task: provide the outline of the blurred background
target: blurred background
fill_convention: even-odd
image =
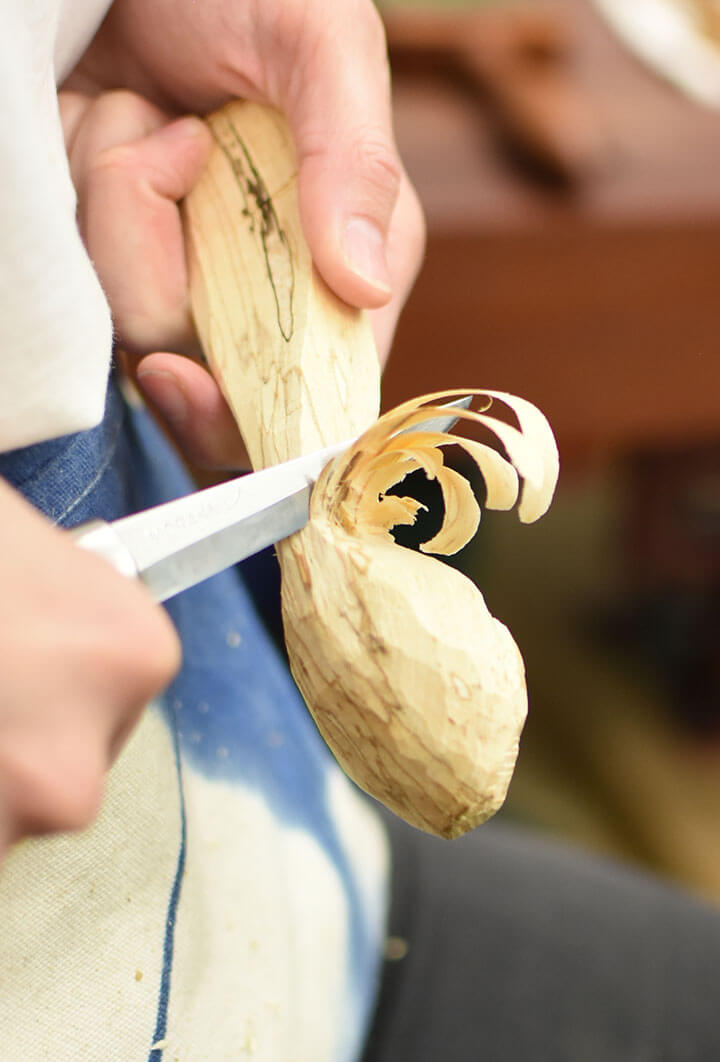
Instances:
[[[482,588],[493,612],[511,627],[526,659],[531,711],[504,817],[667,875],[720,903],[720,210],[720,4],[712,0],[482,0],[474,2],[382,0],[393,68],[396,123],[401,153],[426,209],[429,233],[426,263],[402,320],[384,384],[384,406],[438,388],[477,386],[513,391],[539,404],[555,428],[561,452],[561,479],[555,505],[539,524],[522,528],[512,515],[484,515],[480,534],[456,561]]]

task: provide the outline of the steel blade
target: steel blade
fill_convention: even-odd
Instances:
[[[308,521],[311,489],[327,463],[352,445],[353,440],[346,440],[306,456],[225,482],[107,524],[97,521],[73,531],[80,546],[100,552],[124,574],[140,577],[157,601],[163,601],[301,529]],[[458,419],[451,410],[469,407],[471,400],[469,396],[447,404],[448,416],[432,418],[408,430],[448,431]]]
[[[133,557],[138,575],[158,601],[162,601],[286,537],[307,523],[312,486],[327,463],[348,446],[341,443],[301,458],[232,480],[113,522],[113,531]]]

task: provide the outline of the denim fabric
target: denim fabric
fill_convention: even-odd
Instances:
[[[183,669],[164,696],[164,710],[182,761],[200,775],[258,792],[281,823],[306,831],[324,848],[343,882],[349,913],[349,977],[352,988],[356,1049],[371,1006],[379,961],[378,926],[371,923],[328,803],[328,779],[335,766],[299,696],[285,664],[259,618],[237,569],[231,569],[176,597],[167,606],[183,641]],[[92,518],[113,519],[187,493],[193,488],[181,464],[146,412],[128,406],[115,383],[110,384],[104,421],[93,430],[0,455],[0,474],[54,521],[65,528]],[[172,961],[173,907],[168,914],[166,998],[159,1003],[157,1038],[162,1037]],[[180,852],[178,866],[175,905],[185,857]]]
[[[113,385],[109,387],[104,421],[92,431],[73,434],[25,448],[0,454],[0,474],[27,497],[33,504],[57,524],[68,527],[92,518],[114,519],[146,504],[158,486],[149,462],[141,452],[133,421],[117,387]],[[166,494],[187,492],[189,486],[174,476]]]

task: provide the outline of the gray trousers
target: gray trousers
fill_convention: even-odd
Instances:
[[[363,1062],[720,1062],[720,912],[650,878],[492,823],[457,841],[443,842],[388,819],[394,852],[395,874],[390,930],[399,954],[407,943],[407,954],[386,961],[376,1015]]]

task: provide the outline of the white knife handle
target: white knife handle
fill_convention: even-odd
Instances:
[[[100,519],[96,519],[81,524],[70,530],[69,534],[73,536],[75,544],[100,556],[113,566],[119,573],[129,578],[138,578],[138,570],[130,551],[117,534],[112,524]]]

